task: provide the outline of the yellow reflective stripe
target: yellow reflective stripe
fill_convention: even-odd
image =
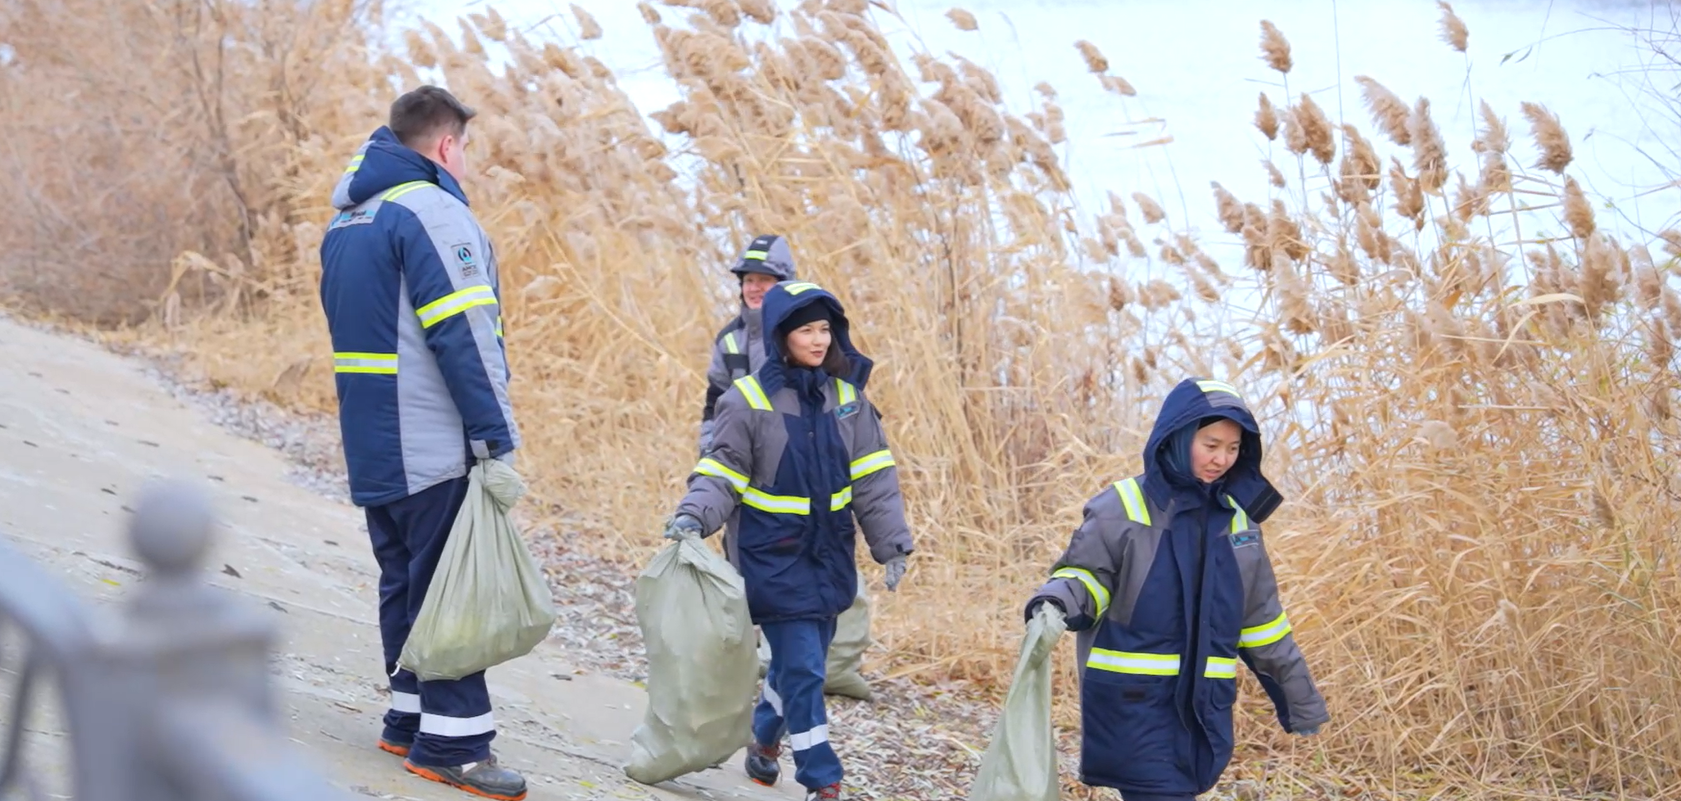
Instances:
[[[1204,677],[1211,678],[1236,679],[1237,663],[1236,658],[1209,657],[1205,668]]]
[[[750,250],[745,253],[743,257],[744,259],[755,260],[765,260],[768,256],[768,252],[760,250]]]
[[[789,283],[784,285],[784,289],[791,295],[797,295],[809,290],[817,290],[822,291],[820,287],[814,283],[801,281]]]
[[[747,489],[749,481],[746,476],[711,458],[702,458],[694,469],[694,473],[722,478],[729,482],[739,494]]]
[[[739,354],[740,350],[737,344],[734,331],[725,335],[724,340],[726,352],[730,354]]]
[[[1205,393],[1222,392],[1238,397],[1241,401],[1241,395],[1233,385],[1225,382],[1214,380],[1202,380],[1197,382],[1198,387]]]
[[[432,185],[429,181],[420,180],[405,183],[393,188],[385,193],[381,199],[385,201],[391,201],[417,189]]]
[[[752,487],[747,487],[743,493],[743,503],[758,510],[774,513],[805,515],[810,515],[810,499],[802,497],[770,495]]]
[[[1287,619],[1287,615],[1281,612],[1280,616],[1274,620],[1264,625],[1241,629],[1239,647],[1250,648],[1262,647],[1277,642],[1291,633],[1292,627]]]
[[[365,158],[365,154],[361,154],[353,157],[344,171],[345,174],[353,173],[358,170]]]
[[[1151,519],[1143,493],[1136,479],[1131,478],[1115,483],[1115,488],[1125,507],[1128,518],[1133,521],[1145,525],[1151,525]]]
[[[840,511],[844,509],[851,503],[853,494],[851,485],[841,491],[832,495],[830,507],[831,511]]]
[[[855,402],[857,399],[856,389],[849,383],[841,379],[835,379],[838,399],[838,405],[843,405]]]
[[[476,306],[497,305],[497,299],[491,287],[480,284],[452,293],[420,308],[417,313],[424,328],[429,328],[445,319]]]
[[[1145,675],[1171,676],[1179,673],[1180,656],[1169,655],[1113,651],[1093,647],[1086,666],[1093,668],[1118,673]]]
[[[1094,574],[1082,568],[1070,567],[1065,567],[1054,572],[1051,577],[1078,580],[1084,585],[1097,608],[1096,617],[1101,619],[1105,614],[1111,599],[1110,593],[1097,579]]]
[[[764,411],[772,411],[772,406],[756,379],[752,375],[734,381],[735,386],[741,391],[751,408]]]
[[[1234,514],[1231,525],[1231,532],[1235,534],[1250,529],[1250,524],[1246,512],[1239,506],[1235,499],[1228,495],[1227,499],[1234,511]]]
[[[498,338],[503,337],[502,317],[499,314],[496,321],[495,334]]]
[[[334,352],[334,373],[369,374],[386,374],[395,375],[398,371],[398,355],[394,353]]]
[[[853,461],[850,466],[851,480],[855,481],[882,470],[897,465],[889,449],[884,449],[872,453]]]

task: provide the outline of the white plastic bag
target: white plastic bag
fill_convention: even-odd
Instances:
[[[968,797],[968,801],[1057,801],[1059,794],[1058,762],[1051,719],[1051,691],[1052,669],[1050,657],[1057,640],[1067,627],[1060,611],[1046,602],[1029,623],[1007,697]]]
[[[749,743],[757,680],[755,640],[742,578],[726,560],[696,539],[675,543],[656,555],[635,582],[635,608],[648,659],[648,704],[644,719],[631,736],[632,756],[623,769],[630,779],[645,784],[654,784],[720,764]]]
[[[507,513],[527,489],[513,468],[498,460],[482,460],[470,469],[468,491],[450,531],[428,591],[398,660],[401,666],[415,673],[421,681],[458,679],[527,654],[548,635],[556,614],[549,588]]]
[[[860,577],[854,603],[838,617],[835,634],[827,655],[824,693],[845,696],[868,701],[872,698],[871,688],[860,672],[864,652],[870,646],[870,606],[865,591],[865,582]]]

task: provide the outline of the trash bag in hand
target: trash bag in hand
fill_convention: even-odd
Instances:
[[[648,700],[644,720],[631,735],[632,755],[624,770],[629,779],[652,785],[717,765],[748,744],[757,682],[755,638],[742,579],[729,562],[695,538],[673,542],[654,557],[635,582],[635,608],[648,659]]]
[[[547,636],[556,616],[549,587],[507,514],[527,488],[513,467],[500,460],[482,460],[470,469],[468,491],[449,533],[433,578],[399,657],[399,664],[425,681],[457,679],[525,655]]]
[[[873,694],[871,688],[860,672],[864,652],[870,646],[870,605],[865,592],[865,583],[861,578],[857,583],[857,590],[853,605],[839,615],[834,636],[827,656],[824,690],[825,694],[845,696],[870,701]]]
[[[1059,797],[1058,762],[1051,721],[1051,692],[1052,666],[1050,657],[1057,640],[1066,629],[1061,610],[1049,603],[1041,605],[1028,626],[1012,681],[1002,710],[968,797],[968,801],[1056,801]]]

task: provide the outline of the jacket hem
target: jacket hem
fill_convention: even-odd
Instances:
[[[352,491],[351,498],[353,505],[364,508],[386,505],[420,493],[439,484],[466,476],[468,471],[467,467],[464,463],[460,468],[433,477],[413,486],[378,493]]]

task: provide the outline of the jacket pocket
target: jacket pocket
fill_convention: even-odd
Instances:
[[[1106,779],[1131,788],[1149,788],[1166,794],[1188,785],[1184,770],[1185,756],[1179,753],[1183,728],[1174,705],[1175,677],[1119,674],[1089,667],[1083,669],[1081,688],[1083,718],[1082,773],[1089,778]]]

